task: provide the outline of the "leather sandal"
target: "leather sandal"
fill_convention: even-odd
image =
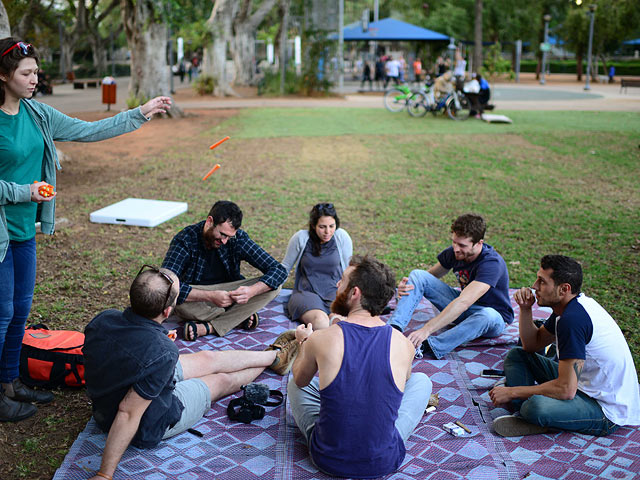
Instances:
[[[184,323],[183,332],[183,339],[187,341],[195,341],[199,336],[197,332],[197,325],[201,324],[205,326],[206,332],[205,334],[200,336],[208,335],[213,333],[213,329],[212,325],[208,322],[204,323],[192,321],[188,321]]]
[[[253,314],[240,324],[240,325],[243,330],[252,331],[256,329],[259,326],[260,320],[258,313],[257,312]]]

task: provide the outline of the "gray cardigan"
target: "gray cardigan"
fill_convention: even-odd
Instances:
[[[56,183],[56,170],[61,168],[57,155],[54,141],[69,141],[92,142],[114,137],[137,129],[148,120],[141,112],[139,108],[120,113],[116,116],[93,122],[87,122],[67,116],[52,107],[34,100],[21,99],[21,105],[31,116],[41,131],[44,141],[44,152],[41,179],[55,187]],[[0,261],[4,260],[9,243],[9,234],[3,205],[30,202],[30,184],[21,185],[11,182],[0,180]],[[41,222],[42,233],[53,234],[55,227],[55,198],[49,202],[42,202],[37,221]]]
[[[296,267],[296,279],[298,274],[298,266],[307,243],[309,239],[309,234],[308,230],[299,230],[290,239],[284,259],[281,263],[289,274],[294,266]],[[353,250],[352,240],[346,230],[339,228],[334,233],[335,239],[340,258],[341,267],[343,272],[348,266]]]

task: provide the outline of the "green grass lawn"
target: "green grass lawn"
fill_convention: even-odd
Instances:
[[[619,322],[632,347],[636,361],[640,365],[639,298],[640,207],[640,115],[635,113],[589,112],[507,112],[514,121],[511,125],[488,124],[480,121],[454,122],[443,117],[415,119],[405,114],[391,114],[381,109],[260,109],[243,111],[240,115],[217,127],[211,134],[232,131],[240,154],[245,140],[265,146],[253,160],[246,160],[247,166],[256,165],[259,170],[224,187],[239,202],[254,212],[247,220],[251,233],[278,247],[281,252],[290,233],[304,225],[309,207],[318,201],[334,201],[343,222],[354,238],[355,252],[372,252],[392,265],[398,276],[433,264],[436,254],[448,245],[450,223],[460,212],[473,211],[484,215],[488,222],[487,242],[496,247],[509,265],[512,288],[532,284],[542,254],[557,253],[573,256],[583,263],[585,274],[584,291],[598,300]]]

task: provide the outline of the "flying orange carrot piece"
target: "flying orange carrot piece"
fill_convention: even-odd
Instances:
[[[220,164],[216,164],[203,178],[202,180],[204,181],[205,180],[213,173],[218,169],[220,168]]]
[[[226,137],[221,140],[220,140],[209,147],[211,150],[214,149],[224,142],[230,138],[231,137],[227,136]]]

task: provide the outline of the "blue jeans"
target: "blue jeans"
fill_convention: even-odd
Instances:
[[[406,384],[395,425],[403,440],[407,440],[422,419],[432,391],[432,383],[428,376],[423,373],[418,372],[412,373]],[[287,392],[294,418],[308,446],[312,432],[320,412],[320,392],[317,376],[308,385],[302,388],[297,386],[292,374],[289,380]],[[349,399],[345,398],[345,405],[349,405]],[[351,441],[345,438],[345,442]]]
[[[602,436],[607,435],[617,430],[619,426],[607,419],[597,401],[584,393],[578,390],[573,400],[560,400],[541,395],[534,395],[523,401],[518,399],[512,403],[520,408],[520,414],[527,422],[547,427],[577,432],[589,435]],[[504,362],[506,385],[510,387],[519,386],[529,386],[550,381],[558,377],[558,363],[537,353],[529,353],[520,347],[515,347],[508,352]]]
[[[21,242],[11,241],[4,259],[0,264],[0,382],[9,383],[19,376],[19,362],[26,321],[29,315],[35,286],[36,260],[36,246],[35,237],[29,240]]]
[[[501,315],[494,308],[472,305],[454,321],[454,326],[437,335],[432,335],[426,338],[435,356],[440,359],[460,345],[480,337],[497,337],[505,330],[505,323]],[[414,312],[423,297],[429,300],[437,309],[441,311],[460,295],[459,291],[446,284],[431,274],[423,270],[414,270],[409,274],[409,283],[415,287],[409,294],[401,297],[393,314],[388,323],[403,331],[409,323]]]

